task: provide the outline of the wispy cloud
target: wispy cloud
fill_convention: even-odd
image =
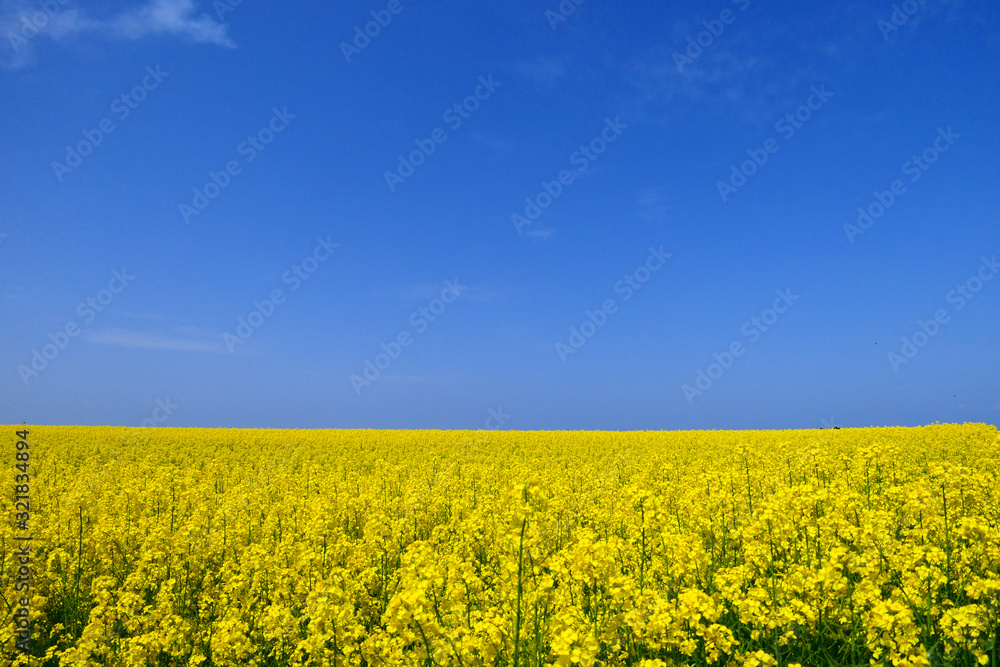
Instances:
[[[565,76],[566,72],[566,66],[563,59],[543,57],[539,57],[532,60],[519,62],[516,66],[517,72],[527,78],[537,83],[547,86],[551,86],[558,80]]]
[[[443,283],[416,283],[402,288],[397,291],[387,291],[384,295],[393,298],[399,298],[405,308],[430,301],[441,296],[443,289]],[[497,294],[497,290],[480,285],[469,285],[461,279],[452,278],[451,281],[457,283],[462,289],[460,300],[466,302],[482,302],[491,301]]]
[[[206,14],[195,15],[194,0],[153,0],[148,4],[128,11],[107,22],[96,21],[80,24],[80,30],[90,29],[107,32],[119,38],[132,40],[139,39],[151,34],[168,34],[184,36],[196,43],[207,43],[235,48],[235,43],[228,37],[226,25],[218,22]]]
[[[148,312],[146,313],[126,313],[125,316],[134,319],[149,321],[164,321],[168,319],[164,313],[152,312]]]
[[[97,34],[108,38],[135,41],[149,36],[164,35],[179,37],[194,43],[212,44],[232,48],[236,46],[228,35],[228,26],[205,13],[198,13],[194,0],[149,0],[108,17],[95,17],[82,10],[64,7],[58,3],[50,3],[59,9],[53,14],[51,10],[41,11],[38,4],[15,0],[0,11],[0,31],[3,37],[4,64],[11,69],[30,64],[33,58],[33,41],[44,37],[59,42],[84,34]]]
[[[760,122],[761,118],[770,116],[777,105],[794,90],[802,78],[799,73],[789,74],[776,78],[771,77],[773,66],[767,58],[754,54],[743,54],[720,48],[701,57],[697,63],[680,72],[669,51],[661,48],[655,50],[646,57],[633,60],[623,68],[626,86],[636,93],[636,115],[651,115],[663,118],[663,109],[676,109],[680,103],[684,109],[728,114],[736,111],[752,122]]]
[[[414,375],[391,374],[387,374],[380,377],[386,383],[400,385],[413,385],[424,384],[431,380],[430,376]]]
[[[555,234],[555,231],[551,229],[531,229],[524,232],[524,236],[536,238],[545,239],[549,238]]]
[[[492,149],[498,153],[509,153],[512,147],[510,141],[499,137],[478,132],[474,132],[471,136],[474,141],[485,145]]]
[[[86,336],[88,341],[95,344],[142,349],[210,353],[225,353],[225,346],[218,340],[212,340],[199,330],[188,327],[183,327],[175,330],[185,336],[167,335],[116,328],[108,328],[91,331]]]
[[[889,117],[887,111],[880,111],[880,112],[869,114],[858,119],[857,122],[860,124],[875,124],[885,122]]]
[[[882,30],[884,25],[891,25],[891,12],[897,9],[895,5],[890,9],[885,7],[879,15],[879,19],[884,22],[883,26],[879,26],[879,30],[883,38],[890,43],[907,41],[911,41],[918,38],[917,34],[924,22],[956,22],[965,18],[965,0],[938,0],[929,2],[921,2],[919,10],[914,14],[904,13],[907,19],[903,25],[897,29]]]
[[[667,189],[662,186],[655,186],[643,189],[639,193],[638,199],[639,215],[645,220],[651,222],[657,222],[665,219],[673,207],[669,204],[670,198]]]

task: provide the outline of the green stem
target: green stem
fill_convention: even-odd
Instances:
[[[523,590],[523,543],[525,530],[528,517],[524,517],[520,531],[518,562],[517,604],[516,609],[515,626],[514,649],[513,663],[514,667],[518,667],[519,663],[520,633],[522,618],[521,605]]]

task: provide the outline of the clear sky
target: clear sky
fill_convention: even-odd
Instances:
[[[663,2],[547,1],[461,4],[418,0],[276,3],[230,0],[1,0],[0,25],[0,423],[198,426],[577,429],[796,428],[997,421],[1000,414],[1000,181],[1000,6],[987,0],[823,3],[735,0]]]

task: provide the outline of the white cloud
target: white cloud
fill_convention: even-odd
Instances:
[[[741,109],[743,113],[764,112],[773,108],[777,97],[792,84],[779,85],[769,81],[766,75],[773,69],[767,59],[754,55],[743,56],[720,48],[704,55],[697,62],[680,72],[670,53],[662,49],[656,49],[648,57],[634,60],[624,68],[627,84],[639,95],[639,103],[659,109],[672,108],[680,103],[704,113],[705,105],[712,105],[719,109]]]
[[[218,22],[206,14],[195,15],[194,0],[152,0],[148,4],[125,12],[109,21],[101,21],[82,23],[80,28],[102,31],[119,38],[132,40],[139,39],[148,35],[161,33],[185,36],[196,43],[207,43],[230,47],[236,47],[227,34],[227,26]]]
[[[518,62],[516,68],[519,73],[537,83],[547,86],[551,86],[558,80],[564,77],[566,73],[566,66],[564,60],[555,58],[538,57],[532,60]]]
[[[205,340],[205,336],[197,336],[201,340],[193,338],[169,336],[117,328],[107,328],[90,332],[86,336],[88,341],[95,344],[143,349],[198,352],[221,353],[225,351],[224,345],[218,340]],[[196,331],[190,328],[184,328],[184,332],[191,333]]]
[[[652,186],[639,191],[638,204],[640,217],[649,222],[659,222],[666,218],[673,208],[670,203],[671,198],[667,188],[660,186]]]
[[[498,153],[509,153],[511,149],[511,144],[508,140],[498,137],[477,132],[475,132],[471,135],[474,142],[475,141],[484,144]]]
[[[409,285],[397,290],[387,290],[382,292],[381,296],[400,299],[404,308],[420,305],[424,305],[428,302],[440,297],[445,287],[444,283],[418,283]],[[496,289],[490,289],[481,285],[467,285],[462,278],[456,279],[452,277],[450,281],[461,287],[461,295],[458,300],[465,302],[485,302],[493,300],[497,293]]]
[[[35,41],[44,37],[59,42],[84,34],[97,34],[108,38],[135,41],[149,36],[164,35],[180,37],[194,43],[212,44],[233,48],[237,45],[228,37],[228,26],[205,13],[198,13],[193,0],[149,0],[143,4],[128,8],[113,16],[102,18],[92,17],[82,10],[66,8],[60,1],[52,2],[50,6],[59,8],[54,12],[50,9],[42,9],[39,4],[18,0],[11,9],[0,13],[0,32],[2,36],[3,63],[10,68],[24,67],[33,60],[32,47]]]

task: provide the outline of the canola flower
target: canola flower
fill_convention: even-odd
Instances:
[[[15,651],[14,494],[0,498],[0,593],[0,665],[112,666],[383,665],[625,666],[736,665],[747,667],[998,665],[1000,625],[1000,436],[992,425],[937,425],[928,427],[756,432],[512,432],[231,430],[31,427],[32,636],[29,656]]]

